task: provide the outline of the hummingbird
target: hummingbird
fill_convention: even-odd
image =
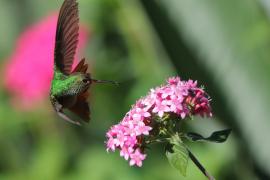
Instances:
[[[60,117],[69,122],[78,125],[82,124],[78,121],[74,121],[62,110],[66,109],[70,111],[76,115],[85,122],[90,122],[90,111],[89,104],[87,101],[89,95],[88,90],[92,83],[117,83],[113,81],[100,80],[92,79],[91,74],[87,72],[88,68],[88,64],[85,62],[85,58],[82,59],[72,71],[72,67],[77,46],[78,42],[79,32],[79,17],[78,2],[75,0],[64,0],[59,13],[57,24],[55,40],[54,61],[54,70],[53,79],[51,83],[50,96],[50,100],[56,112]]]

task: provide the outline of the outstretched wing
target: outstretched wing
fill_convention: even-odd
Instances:
[[[71,70],[78,42],[79,30],[79,22],[78,3],[74,0],[65,0],[60,10],[60,11],[58,19],[56,33],[54,63],[55,61],[56,70],[58,70],[64,74],[69,75],[71,72]]]

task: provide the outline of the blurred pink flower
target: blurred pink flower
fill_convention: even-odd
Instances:
[[[49,16],[37,23],[27,28],[20,36],[16,43],[15,49],[13,53],[9,59],[7,66],[5,68],[4,84],[7,90],[11,93],[12,97],[12,101],[21,107],[25,109],[31,107],[36,103],[48,97],[51,79],[52,79],[53,73],[54,45],[57,20],[57,16],[58,15],[54,14]],[[80,28],[79,44],[78,47],[81,48],[85,47],[88,37],[88,33],[85,28]],[[75,62],[77,61],[75,58]]]

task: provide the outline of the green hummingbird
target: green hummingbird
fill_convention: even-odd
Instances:
[[[63,110],[67,109],[78,116],[85,122],[89,122],[90,118],[90,110],[89,105],[87,101],[89,95],[88,90],[92,83],[117,83],[113,81],[96,80],[91,78],[91,74],[87,72],[88,66],[85,62],[85,58],[82,59],[72,71],[72,67],[77,46],[78,42],[79,30],[79,17],[78,4],[76,0],[64,0],[61,8],[59,13],[56,31],[55,43],[54,58],[54,72],[53,79],[51,83],[50,96],[50,100],[57,114],[65,120],[69,122],[78,125],[82,124],[78,121],[75,121],[66,115]]]

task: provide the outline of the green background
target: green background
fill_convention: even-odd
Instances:
[[[152,146],[142,168],[129,167],[128,163],[116,153],[107,153],[105,149],[105,134],[110,126],[119,122],[135,101],[146,94],[150,88],[160,85],[169,76],[179,75],[184,79],[193,79],[205,86],[212,99],[212,103],[214,118],[208,119],[197,118],[193,121],[186,122],[184,129],[208,135],[213,131],[230,127],[234,130],[225,144],[213,144],[201,143],[189,144],[191,149],[205,167],[218,179],[270,179],[270,119],[270,107],[270,2],[266,0],[79,0],[81,22],[91,30],[91,35],[85,52],[95,78],[121,81],[121,86],[95,85],[91,89],[92,122],[82,127],[77,127],[66,123],[55,115],[48,99],[44,99],[44,103],[28,111],[18,110],[11,105],[8,91],[0,84],[0,179],[66,179],[121,180],[131,179],[150,180],[206,179],[190,160],[186,178],[182,177],[179,172],[171,167],[166,158],[162,146]],[[17,38],[27,27],[60,8],[62,0],[0,0],[0,70],[13,52]]]

